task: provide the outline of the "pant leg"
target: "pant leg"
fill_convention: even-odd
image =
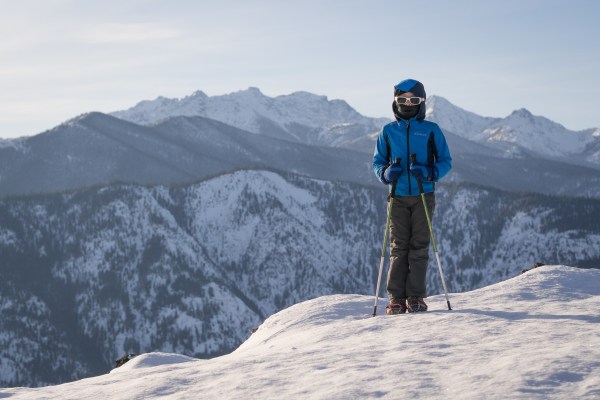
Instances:
[[[416,203],[413,203],[411,209],[411,230],[408,254],[409,271],[407,276],[406,287],[406,292],[407,296],[422,297],[427,297],[426,284],[426,275],[429,262],[429,254],[430,232],[421,197],[419,196]],[[433,192],[425,195],[430,218],[433,217],[435,206],[435,196]]]
[[[409,269],[409,249],[411,226],[411,213],[410,208],[405,197],[394,197],[392,207],[390,225],[390,264],[387,279],[387,292],[390,300],[397,299],[406,298],[406,282]]]

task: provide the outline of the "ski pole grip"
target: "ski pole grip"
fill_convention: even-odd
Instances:
[[[397,180],[396,180],[392,182],[392,185],[390,193],[390,197],[393,198],[395,197],[395,193],[396,189]],[[401,162],[401,158],[395,158],[394,161],[395,163],[399,163]]]
[[[424,193],[423,185],[421,179],[417,179],[418,187],[421,194],[422,196]],[[411,156],[412,162],[413,164],[416,163],[416,153],[413,153]]]

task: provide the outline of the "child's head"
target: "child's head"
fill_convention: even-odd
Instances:
[[[426,107],[424,101],[426,98],[426,93],[423,84],[413,79],[406,79],[394,86],[394,97],[393,108],[394,114],[397,120],[403,119],[407,120],[416,116],[418,120],[424,120]]]
[[[426,98],[426,93],[424,87],[422,83],[413,79],[406,79],[394,86],[394,96],[397,96],[407,92],[410,92],[414,94],[414,96]]]

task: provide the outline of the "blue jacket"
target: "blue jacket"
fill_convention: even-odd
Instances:
[[[407,121],[400,119],[385,125],[379,133],[374,154],[372,168],[381,182],[388,184],[383,175],[390,163],[397,158],[401,158],[401,162],[404,169],[401,176],[397,182],[395,196],[420,196],[417,180],[410,174],[411,154],[416,154],[416,159],[418,163],[433,167],[435,177],[432,181],[423,180],[423,188],[425,193],[435,192],[435,182],[446,175],[452,167],[452,161],[447,143],[441,130],[436,123],[424,120],[425,108],[425,103],[420,104],[421,109],[418,115]]]

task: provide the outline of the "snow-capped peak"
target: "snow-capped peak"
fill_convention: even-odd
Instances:
[[[326,96],[300,91],[289,94],[271,97],[264,94],[255,86],[248,89],[217,96],[208,96],[200,90],[182,99],[169,99],[161,97],[151,101],[143,101],[130,109],[113,113],[113,116],[143,125],[152,125],[170,117],[183,116],[202,116],[222,122],[253,133],[261,133],[283,139],[297,141],[307,144],[331,145],[342,146],[346,145],[358,147],[362,145],[356,141],[368,141],[368,149],[372,146],[368,134],[380,128],[383,123],[381,119],[364,117],[343,100],[329,100]]]
[[[515,110],[509,115],[512,116],[516,116],[531,119],[533,118],[533,114],[528,110],[525,108],[522,108]]]
[[[144,125],[151,125],[170,117],[181,116],[200,116],[210,118],[251,132],[314,145],[336,146],[363,149],[372,147],[372,139],[369,135],[379,130],[386,122],[381,119],[364,117],[343,100],[331,100],[324,96],[302,91],[270,98],[255,87],[250,87],[244,90],[217,96],[208,96],[201,90],[181,99],[172,99],[161,97],[151,101],[142,101],[131,109],[111,113],[116,117]],[[534,115],[528,109],[520,108],[503,118],[481,116],[461,108],[441,96],[430,96],[426,103],[426,115],[428,119],[439,124],[442,129],[472,141],[487,143],[498,148],[505,157],[522,154],[524,149],[544,157],[555,157],[560,158],[578,156],[578,160],[597,163],[600,138],[600,130],[570,131],[563,126],[546,118]]]
[[[426,100],[427,109],[426,113],[427,119],[437,123],[444,129],[470,140],[474,140],[476,136],[490,124],[498,120],[498,118],[483,117],[469,111],[463,109],[453,104],[446,99],[440,96],[431,96]]]
[[[517,109],[505,118],[499,118],[483,117],[455,106],[445,99],[437,96],[433,96],[427,100],[427,115],[429,119],[437,123],[444,129],[470,140],[489,143],[504,146],[508,143],[516,145],[544,156],[559,157],[583,152],[589,144],[597,140],[598,136],[590,130],[578,131],[570,131],[563,126],[544,117],[534,115],[528,110],[524,108]]]
[[[260,131],[261,119],[270,120],[284,129],[291,124],[298,124],[313,128],[320,128],[332,126],[340,123],[357,122],[366,119],[344,101],[340,100],[329,100],[327,97],[301,91],[275,97],[266,96],[257,87],[249,87],[248,89],[217,96],[207,96],[202,90],[181,99],[168,99],[161,97],[151,101],[142,101],[131,109],[112,113],[117,117],[141,124],[151,124],[166,118],[174,116],[201,116],[211,118],[256,133]]]

